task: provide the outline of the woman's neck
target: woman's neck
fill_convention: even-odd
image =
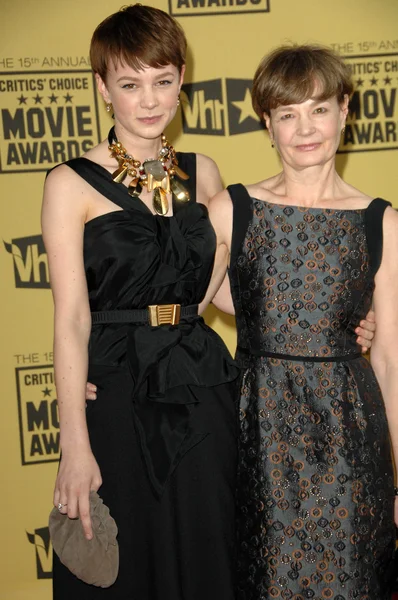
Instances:
[[[149,158],[156,159],[160,150],[162,147],[162,143],[161,136],[151,139],[144,138],[132,134],[116,123],[115,128],[115,132],[118,140],[130,155],[134,157],[135,160],[142,162]]]
[[[301,170],[293,169],[288,165],[284,165],[284,171],[280,174],[277,186],[282,194],[291,199],[298,204],[311,207],[322,201],[329,201],[333,200],[340,195],[343,182],[337,173],[333,162],[306,168]]]

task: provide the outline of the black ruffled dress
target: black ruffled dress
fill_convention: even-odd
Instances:
[[[196,315],[183,317],[179,325],[151,326],[147,323],[130,322],[126,310],[145,309],[148,305],[174,303],[189,306],[198,304],[204,297],[212,271],[216,242],[206,207],[196,202],[196,155],[178,154],[180,166],[189,174],[190,203],[173,206],[173,217],[154,216],[140,199],[131,199],[125,186],[115,184],[106,170],[83,157],[66,163],[98,191],[122,209],[93,219],[85,225],[84,259],[93,324],[89,347],[89,379],[98,386],[98,400],[88,403],[87,420],[92,449],[100,468],[103,480],[99,493],[115,519],[119,528],[120,567],[118,579],[109,589],[102,589],[84,584],[54,558],[54,599],[95,600],[102,598],[119,600],[232,600],[234,569],[234,502],[237,456],[236,380],[239,372],[221,339]]]

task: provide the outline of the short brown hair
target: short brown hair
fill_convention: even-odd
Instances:
[[[295,45],[278,47],[262,60],[255,74],[252,90],[252,98],[253,108],[261,120],[264,114],[270,115],[270,110],[280,106],[300,103],[313,97],[314,89],[319,86],[320,92],[316,95],[321,101],[336,96],[340,104],[346,94],[350,96],[353,90],[350,69],[337,54],[328,48],[318,45]]]
[[[178,68],[180,72],[185,62],[187,44],[185,36],[181,27],[175,20],[162,10],[152,7],[136,4],[123,7],[117,12],[109,16],[97,26],[92,37],[90,48],[90,59],[92,68],[105,82],[110,59],[116,67],[118,61],[139,70],[146,66],[157,68],[171,64]]]

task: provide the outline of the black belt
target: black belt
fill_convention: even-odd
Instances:
[[[300,356],[284,354],[280,353],[276,353],[268,351],[253,351],[244,347],[238,346],[237,348],[237,352],[241,352],[245,354],[254,356],[259,357],[266,357],[279,359],[292,361],[311,362],[335,362],[348,361],[356,359],[361,357],[363,355],[360,353],[353,353],[345,355],[331,356],[327,356],[323,357],[319,356]]]
[[[144,309],[117,310],[107,311],[96,311],[91,313],[92,324],[128,323],[147,324],[154,326],[167,324],[172,325],[178,325],[181,319],[185,319],[190,317],[194,317],[198,315],[198,305],[182,306],[178,304],[166,304],[162,305],[151,305]]]

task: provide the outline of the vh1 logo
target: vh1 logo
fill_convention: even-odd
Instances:
[[[181,91],[181,107],[184,132],[190,134],[213,135],[221,136],[242,134],[260,130],[265,127],[254,112],[251,101],[251,79],[237,79],[227,78],[184,84]]]
[[[6,251],[13,256],[15,284],[15,288],[41,288],[46,289],[50,287],[47,255],[45,249],[42,237],[41,235],[35,235],[11,240],[11,243],[3,242]]]
[[[52,579],[52,548],[49,531],[49,527],[43,527],[34,530],[32,533],[27,532],[28,541],[35,546],[37,579]]]

